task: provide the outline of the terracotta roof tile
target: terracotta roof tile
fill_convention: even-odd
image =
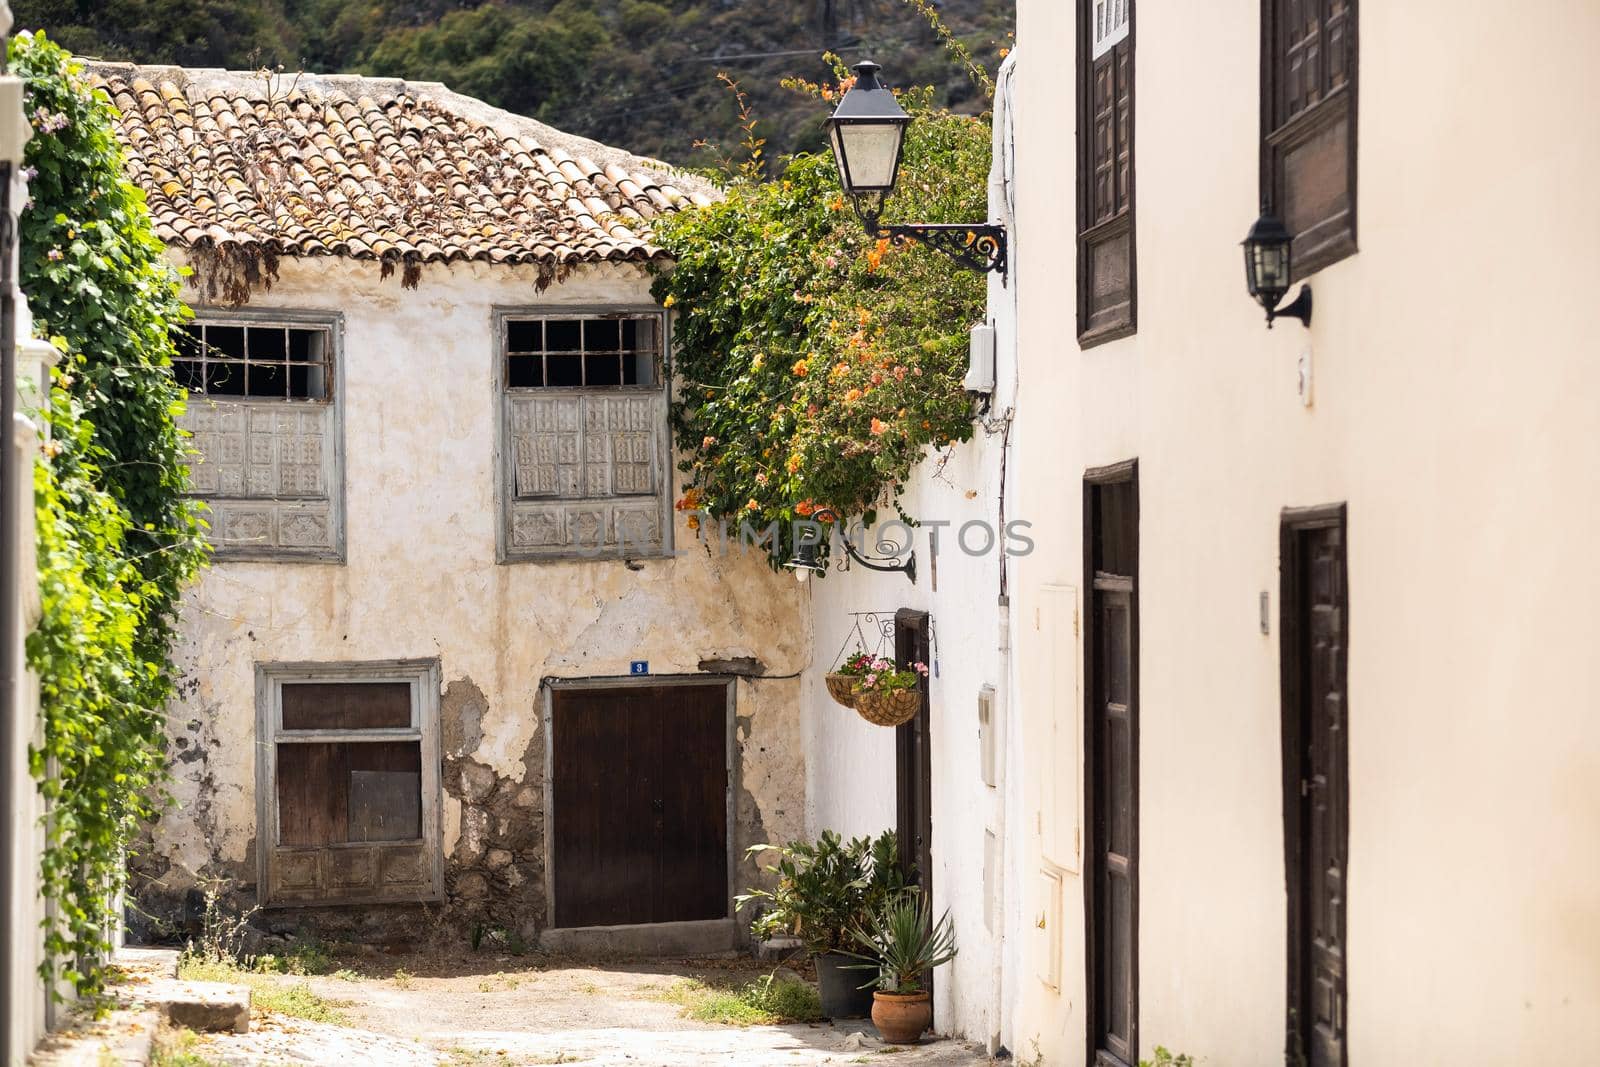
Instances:
[[[127,172],[146,194],[158,234],[171,245],[219,250],[256,250],[279,256],[335,255],[420,262],[477,261],[558,265],[609,260],[647,260],[662,253],[646,240],[650,219],[712,200],[717,191],[699,178],[671,172],[667,165],[574,137],[435,85],[341,75],[268,78],[259,74],[90,62],[89,69],[119,111],[118,134],[127,152]]]

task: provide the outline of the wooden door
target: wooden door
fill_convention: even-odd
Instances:
[[[727,685],[719,683],[558,689],[552,693],[552,850],[553,924],[560,928],[723,918],[729,914],[727,814],[728,778]]]
[[[1288,996],[1287,1049],[1289,1062],[1314,1067],[1342,1067],[1346,1062],[1346,905],[1348,854],[1348,710],[1346,697],[1347,597],[1344,507],[1285,513],[1281,538],[1284,812],[1288,899]]]
[[[933,892],[931,854],[931,707],[929,689],[931,674],[929,619],[927,613],[910,609],[900,609],[895,616],[895,651],[897,666],[903,669],[916,662],[930,664],[930,677],[923,678],[919,684],[921,699],[917,715],[911,721],[896,728],[896,834],[901,868],[908,881],[919,886],[923,895],[931,901]],[[925,989],[933,991],[932,973],[925,976]]]
[[[1132,462],[1089,473],[1085,483],[1085,587],[1088,591],[1085,640],[1086,690],[1085,740],[1088,820],[1086,903],[1090,1063],[1112,1067],[1130,1067],[1138,1061],[1138,612],[1137,608],[1138,510],[1136,467]]]

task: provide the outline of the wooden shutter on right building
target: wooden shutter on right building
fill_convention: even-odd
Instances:
[[[1356,251],[1356,142],[1357,0],[1262,0],[1261,193],[1265,206],[1283,219],[1293,238],[1292,277],[1299,279]]]
[[[1078,331],[1080,343],[1086,346],[1133,333],[1136,325],[1136,283],[1134,241],[1133,84],[1133,0],[1080,0],[1078,74],[1079,117],[1078,246]]]

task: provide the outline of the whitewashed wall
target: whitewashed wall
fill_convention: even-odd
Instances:
[[[997,386],[981,414],[974,438],[943,453],[930,453],[913,473],[901,503],[908,514],[922,521],[943,521],[936,559],[928,526],[916,530],[917,582],[855,566],[809,582],[816,656],[805,680],[809,818],[813,834],[829,828],[847,835],[874,834],[895,826],[895,730],[872,725],[831,699],[821,678],[854,644],[854,612],[874,612],[889,620],[898,608],[928,611],[931,619],[932,876],[935,908],[951,910],[960,955],[936,977],[936,1029],[982,1042],[997,1042],[1001,1026],[1001,966],[1006,922],[1016,922],[1016,908],[1009,900],[1006,851],[1011,737],[1006,727],[1010,664],[1005,652],[1011,612],[1002,595],[999,548],[973,556],[961,549],[960,529],[975,520],[998,532],[1003,521],[1028,518],[1002,506],[1002,464],[1007,420],[1016,400],[1013,289],[990,280],[990,314],[997,331]],[[995,785],[985,785],[980,768],[979,693],[985,685],[995,688],[993,720],[997,732]],[[977,528],[967,532],[967,545],[981,550],[985,537]],[[993,216],[1001,219],[1001,188],[995,188]],[[892,634],[883,651],[893,659]],[[877,636],[863,625],[869,644]]]

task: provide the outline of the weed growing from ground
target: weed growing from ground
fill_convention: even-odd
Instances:
[[[686,1017],[699,1021],[745,1026],[819,1021],[822,1017],[818,994],[809,984],[793,979],[779,979],[769,976],[737,986],[713,985],[697,979],[683,979],[656,993],[661,1000],[680,1005]]]

